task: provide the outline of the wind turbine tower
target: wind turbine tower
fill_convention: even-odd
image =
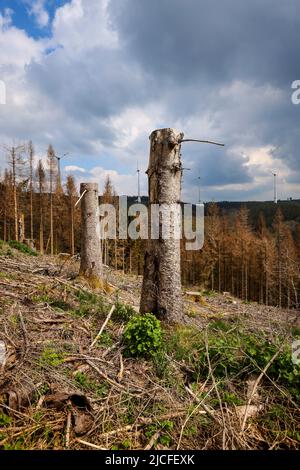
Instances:
[[[277,204],[278,200],[277,184],[277,174],[275,173],[273,173],[274,181],[274,203]]]
[[[201,178],[199,175],[198,178],[197,178],[199,182],[198,190],[198,194],[199,198],[198,203],[201,204]]]
[[[140,185],[140,171],[139,166],[137,163],[137,168],[138,184],[138,197],[137,202],[140,203],[141,203]]]

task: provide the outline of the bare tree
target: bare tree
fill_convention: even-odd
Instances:
[[[47,153],[48,164],[49,170],[49,180],[50,188],[49,186],[50,204],[50,252],[52,256],[54,253],[54,237],[53,208],[53,204],[54,186],[55,178],[57,171],[57,161],[54,150],[52,146],[53,145],[49,145]]]
[[[30,202],[30,239],[33,240],[34,236],[34,231],[33,210],[33,173],[34,153],[34,149],[32,141],[30,141],[28,145],[29,165],[29,182]]]
[[[45,177],[45,172],[42,161],[40,159],[39,161],[36,173],[38,180],[39,202],[39,216],[40,220],[39,225],[39,243],[40,253],[44,255],[44,199],[45,183],[46,175]]]
[[[15,240],[19,241],[19,217],[18,184],[18,179],[22,174],[22,169],[25,163],[23,155],[25,151],[25,145],[19,145],[21,146],[13,147],[7,149],[8,153],[8,159],[9,163],[12,168],[12,174],[13,196],[14,218],[14,228]]]

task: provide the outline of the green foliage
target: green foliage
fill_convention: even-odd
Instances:
[[[166,343],[166,351],[171,354],[174,354],[176,360],[179,361],[183,360],[187,362],[193,362],[193,357],[203,340],[202,336],[199,330],[193,327],[187,326],[176,326],[171,332],[168,336]]]
[[[40,397],[47,394],[50,390],[49,385],[46,383],[43,384],[43,385],[38,388],[37,392],[39,397]]]
[[[60,299],[52,299],[49,304],[54,308],[59,310],[66,311],[70,310],[71,307],[70,304],[69,304],[64,301]]]
[[[27,254],[31,256],[38,256],[37,252],[33,250],[29,247],[26,245],[15,240],[10,240],[9,243],[10,248],[16,249],[17,250],[25,254]]]
[[[80,290],[76,292],[76,296],[80,302],[86,302],[92,304],[97,304],[98,297],[97,295],[86,291]]]
[[[31,297],[31,298],[33,302],[42,303],[49,303],[51,302],[51,298],[46,294],[41,294],[43,295],[36,295]]]
[[[214,330],[218,330],[227,331],[231,329],[232,327],[232,325],[225,321],[220,319],[216,320],[209,324],[209,329]]]
[[[149,439],[158,431],[160,432],[159,443],[166,447],[170,446],[172,442],[172,438],[170,434],[174,427],[174,423],[173,422],[168,420],[164,420],[164,421],[152,424],[146,427],[145,436]]]
[[[100,346],[104,346],[109,347],[113,345],[114,341],[114,340],[110,333],[103,331],[101,335],[98,340],[98,345]]]
[[[24,439],[21,437],[20,437],[11,444],[12,443],[4,443],[3,448],[3,450],[25,450],[24,443]]]
[[[115,309],[112,315],[112,320],[118,322],[125,322],[127,323],[132,317],[136,315],[136,312],[132,306],[126,304],[120,303],[122,302],[117,301],[115,305]]]
[[[163,349],[159,349],[153,356],[152,358],[153,362],[156,372],[157,376],[160,378],[166,379],[169,375],[170,374],[169,365],[169,361],[166,355],[166,353]]]
[[[46,293],[44,293],[44,294],[32,296],[32,301],[39,303],[46,303],[50,305],[52,307],[58,310],[67,311],[71,309],[71,305],[67,303],[61,299],[54,298],[50,296]]]
[[[123,341],[125,348],[125,355],[136,357],[147,357],[152,356],[162,347],[162,333],[160,321],[151,313],[148,313],[144,315],[137,315],[131,318],[125,329],[123,337]]]
[[[93,315],[97,315],[105,313],[107,309],[107,305],[102,297],[98,295],[84,291],[77,291],[76,295],[79,301],[79,307],[71,311],[71,314],[76,317],[83,317]]]
[[[263,427],[278,443],[274,450],[285,448],[286,447],[281,447],[281,441],[284,442],[287,438],[296,441],[300,442],[300,434],[299,421],[297,418],[297,413],[296,409],[290,408],[284,404],[278,403],[273,403],[264,413],[259,416],[259,422]]]
[[[222,394],[222,401],[226,403],[230,406],[231,405],[237,405],[235,406],[243,405],[244,403],[244,401],[239,397],[235,393],[229,392],[225,390]]]
[[[295,337],[299,337],[300,335],[300,327],[292,327],[292,331],[291,331],[293,336]]]
[[[204,290],[203,292],[202,290],[202,295],[206,296],[207,297],[211,297],[216,296],[216,292],[211,290]]]
[[[196,318],[198,314],[197,313],[195,310],[192,309],[190,310],[187,312],[186,311],[186,315],[190,318]]]
[[[254,373],[259,375],[280,347],[281,351],[268,368],[268,376],[287,388],[294,398],[300,399],[300,366],[292,363],[291,346],[287,343],[282,347],[283,338],[279,338],[275,341],[270,342],[264,333],[250,334],[239,328],[232,328],[231,324],[218,320],[209,326],[206,339],[205,333],[189,327],[177,327],[167,339],[166,348],[169,354],[179,361],[184,361],[193,372],[193,380],[208,378],[209,366],[206,347],[207,343],[209,358],[214,375],[221,380],[227,377],[245,377]],[[226,394],[224,401],[234,402],[235,398]]]
[[[60,352],[58,352],[51,347],[46,347],[48,348],[45,348],[41,355],[40,359],[40,363],[42,367],[50,366],[55,367],[57,367],[62,364],[64,357],[64,355]]]
[[[0,413],[0,427],[4,427],[9,425],[10,423],[11,425],[12,419],[10,417],[3,413]]]
[[[109,388],[107,383],[105,382],[100,383],[90,378],[85,374],[81,372],[77,372],[75,376],[75,381],[78,386],[82,389],[87,392],[89,391],[94,393],[100,398],[102,398],[106,396],[108,392]]]

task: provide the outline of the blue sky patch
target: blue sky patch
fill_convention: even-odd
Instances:
[[[3,15],[4,10],[8,8],[13,11],[12,18],[13,25],[20,29],[25,30],[29,36],[34,38],[47,37],[51,36],[51,26],[55,13],[57,9],[65,4],[70,2],[70,0],[46,0],[44,5],[49,15],[49,24],[45,27],[41,27],[36,20],[35,16],[32,14],[30,14],[30,3],[33,3],[33,1],[29,2],[25,0],[0,0],[0,11]]]

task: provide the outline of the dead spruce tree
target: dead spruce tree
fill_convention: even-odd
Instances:
[[[149,185],[149,230],[145,253],[143,282],[140,307],[140,313],[151,312],[161,318],[172,320],[179,319],[182,314],[181,274],[180,261],[180,238],[174,236],[174,228],[178,220],[176,216],[180,210],[180,203],[182,168],[180,156],[180,143],[184,133],[168,128],[152,132],[150,139],[150,158],[147,172]],[[151,232],[154,222],[150,216],[152,204],[157,204],[164,208],[162,212],[172,214],[172,208],[175,212],[170,217],[169,238],[164,238],[161,232],[161,220],[159,224],[159,234],[158,239],[152,239]]]
[[[81,239],[81,256],[80,275],[86,278],[93,287],[100,287],[102,283],[102,262],[99,225],[99,206],[98,183],[82,183],[80,187],[80,193],[82,197],[81,202],[81,228],[82,232]]]

